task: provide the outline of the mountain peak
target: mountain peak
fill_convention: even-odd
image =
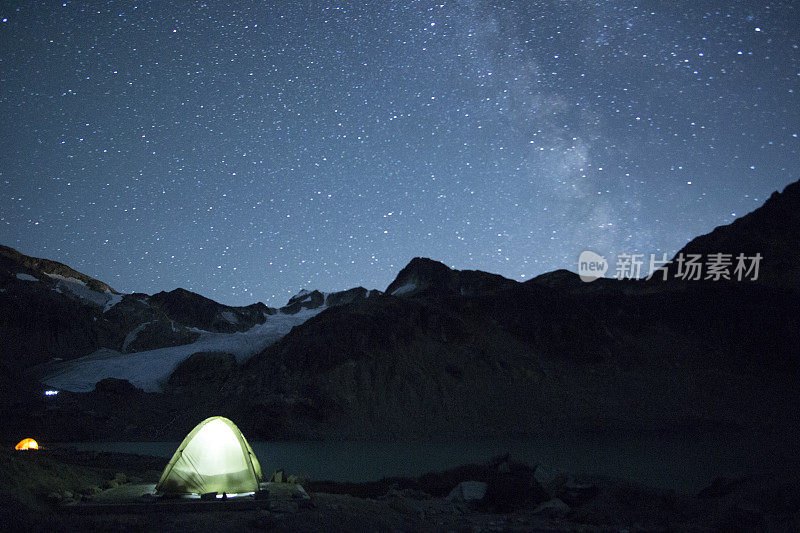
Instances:
[[[274,312],[262,303],[257,303],[244,307],[233,307],[222,304],[204,296],[182,288],[178,288],[168,292],[162,291],[148,298],[149,303],[160,309],[171,319],[189,326],[211,331],[229,332],[246,330],[254,325],[264,323],[264,314],[270,314]]]
[[[290,302],[297,299],[302,298],[308,295],[312,292],[307,289],[303,288],[305,289],[300,289],[295,295],[290,298],[289,302]]]
[[[677,255],[700,254],[705,258],[708,254],[724,253],[733,255],[733,260],[739,253],[749,257],[761,254],[761,259],[757,282],[764,284],[800,291],[800,265],[797,260],[800,243],[800,180],[786,186],[782,192],[775,191],[762,206],[726,225],[719,226],[709,233],[695,238],[679,251]]]
[[[282,311],[294,314],[302,308],[307,308],[312,309],[324,305],[326,294],[316,290],[301,289],[299,292],[290,298],[285,306],[281,308]]]
[[[575,273],[566,269],[559,269],[541,274],[525,282],[525,284],[539,284],[548,286],[552,288],[564,289],[578,286],[582,283],[579,276]]]
[[[431,287],[445,287],[451,284],[455,271],[438,261],[422,257],[415,257],[400,271],[395,279],[386,289],[386,294],[399,296],[419,292]]]
[[[473,295],[482,292],[517,283],[499,275],[475,270],[455,270],[438,261],[422,257],[414,257],[398,274],[396,278],[386,289],[386,294],[406,297],[415,296],[423,293]]]
[[[303,289],[290,299],[284,307],[280,308],[280,311],[286,314],[294,314],[298,312],[302,309],[316,309],[324,306],[331,307],[347,304],[358,300],[362,300],[380,295],[380,291],[369,291],[363,287],[356,287],[347,290],[328,293],[317,290],[311,290]]]

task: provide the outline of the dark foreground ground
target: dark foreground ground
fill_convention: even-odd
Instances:
[[[800,486],[798,473],[777,468],[775,473],[739,478],[717,478],[695,495],[652,489],[609,479],[577,479],[562,473],[510,462],[502,457],[485,465],[469,465],[416,478],[385,479],[377,482],[352,484],[302,480],[311,500],[273,497],[266,505],[235,507],[224,502],[213,510],[188,509],[153,512],[146,505],[91,507],[109,499],[108,494],[127,492],[144,501],[149,499],[138,494],[148,484],[155,483],[166,461],[162,458],[133,455],[46,449],[32,452],[4,452],[0,462],[0,530],[51,531],[485,531],[532,531],[541,530],[622,531],[651,530],[698,531],[717,530],[800,531]],[[446,497],[462,481],[486,482],[486,495],[479,501],[465,501]]]

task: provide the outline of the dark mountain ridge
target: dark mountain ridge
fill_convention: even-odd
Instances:
[[[730,254],[735,266],[737,254],[743,254],[747,257],[761,255],[757,283],[800,292],[800,200],[800,181],[787,185],[782,192],[774,192],[761,207],[735,220],[730,224],[716,227],[712,232],[695,238],[676,254],[676,258],[681,255],[698,254],[704,257],[716,253]],[[676,270],[673,259],[672,274]]]
[[[47,274],[61,276],[67,278],[74,278],[86,284],[95,291],[102,292],[106,291],[116,294],[120,294],[105,283],[77,271],[59,262],[46,259],[36,258],[25,255],[12,248],[6,246],[0,245],[0,271],[7,272],[14,268],[17,272],[21,272],[31,274],[35,277],[39,277],[42,274]]]
[[[554,271],[522,283],[480,271],[457,271],[430,259],[414,258],[383,293],[359,288],[333,295],[303,290],[280,311],[291,313],[328,306],[242,365],[225,353],[197,353],[178,367],[162,393],[142,393],[115,386],[119,393],[62,394],[35,418],[39,431],[68,431],[74,427],[91,428],[97,438],[154,440],[180,437],[200,418],[216,413],[232,417],[254,439],[425,439],[441,437],[520,437],[565,430],[690,431],[700,428],[755,433],[770,431],[795,435],[795,414],[800,401],[797,355],[800,351],[800,311],[794,286],[780,268],[799,259],[796,216],[790,213],[800,190],[794,183],[757,211],[691,242],[685,249],[763,254],[763,277],[759,282],[602,279],[586,284],[570,271]],[[155,296],[154,310],[189,322],[210,319],[212,306],[196,294],[175,291]],[[211,306],[197,316],[172,310],[171,305],[186,301]],[[166,417],[178,421],[166,428],[157,421]],[[759,235],[768,235],[763,247],[758,242]]]
[[[484,436],[531,434],[554,426],[593,427],[748,427],[783,426],[798,402],[797,372],[800,349],[800,310],[796,303],[797,276],[783,268],[800,260],[799,182],[772,196],[762,208],[689,243],[683,252],[760,254],[764,257],[758,282],[601,279],[587,284],[570,271],[557,271],[520,283],[481,271],[457,271],[431,259],[415,258],[401,270],[380,299],[326,311],[299,327],[247,363],[236,382],[265,400],[256,405],[232,394],[228,402],[243,407],[254,429],[269,424],[280,434],[292,438],[310,434],[324,437],[359,438],[428,437],[441,434]]]
[[[192,327],[209,331],[226,332],[246,331],[255,325],[264,323],[268,315],[274,314],[278,311],[260,302],[242,307],[235,307],[224,305],[196,293],[179,288],[169,292],[159,292],[149,297],[148,301],[152,306],[161,310],[173,321]]]
[[[386,289],[385,294],[408,297],[441,297],[454,295],[470,296],[497,289],[517,283],[502,276],[481,271],[451,269],[442,263],[428,258],[416,257],[411,260],[408,265],[401,270],[395,279]]]

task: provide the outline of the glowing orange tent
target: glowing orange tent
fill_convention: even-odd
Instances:
[[[38,449],[39,447],[38,443],[34,439],[30,438],[25,438],[18,443],[15,447],[15,450],[25,450]]]

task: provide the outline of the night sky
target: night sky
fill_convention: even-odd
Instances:
[[[184,287],[228,304],[266,303],[279,306],[300,289],[340,290],[359,285],[383,290],[412,256],[429,256],[456,268],[488,270],[520,281],[559,267],[575,270],[578,254],[587,248],[603,254],[674,252],[692,238],[759,207],[772,192],[797,179],[800,124],[800,18],[790,2],[739,2],[723,9],[707,2],[487,2],[480,0],[449,2],[158,2],[1,2],[0,7],[0,242],[30,255],[58,260],[124,291],[154,292]]]

